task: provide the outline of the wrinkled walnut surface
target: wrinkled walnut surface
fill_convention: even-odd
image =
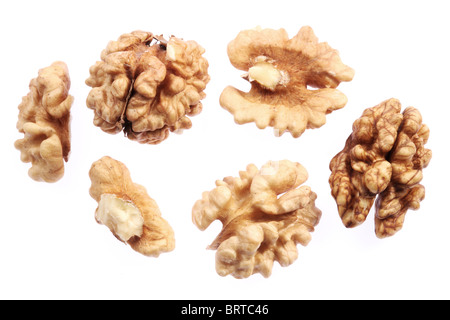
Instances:
[[[117,239],[130,245],[132,249],[144,255],[149,256],[157,257],[162,253],[172,251],[175,245],[174,233],[171,227],[166,220],[162,218],[158,205],[147,193],[146,189],[142,186],[132,182],[129,171],[124,164],[107,156],[105,156],[92,164],[89,174],[92,183],[89,192],[92,198],[101,203],[102,196],[109,195],[128,203],[128,205],[137,208],[142,216],[140,236],[135,235],[126,241],[123,238],[123,232],[119,235],[113,230],[111,230]],[[97,214],[98,208],[96,209],[96,219],[99,223]],[[136,228],[136,224],[132,227]]]
[[[15,146],[21,153],[21,160],[26,163],[31,162],[32,166],[28,172],[30,177],[36,181],[55,182],[62,178],[64,174],[64,161],[68,161],[70,150],[70,111],[73,101],[73,97],[69,95],[70,81],[68,69],[65,63],[58,61],[47,67],[39,70],[37,78],[31,80],[29,85],[30,91],[27,95],[23,97],[19,109],[17,128],[25,137],[16,141]]]
[[[364,222],[375,201],[375,233],[380,238],[392,236],[402,228],[407,209],[418,209],[425,195],[425,188],[418,183],[422,180],[422,169],[428,165],[432,156],[432,151],[424,147],[429,137],[429,128],[422,121],[421,113],[413,107],[408,107],[401,114],[401,103],[396,99],[389,99],[372,108],[366,109],[360,118],[353,123],[353,131],[347,140],[344,149],[333,158],[330,163],[331,174],[329,180],[332,194],[336,201],[341,219],[346,227],[354,227]]]
[[[337,109],[344,107],[347,102],[346,96],[335,88],[343,81],[351,81],[354,75],[354,70],[342,63],[337,51],[333,49],[326,43],[320,43],[310,27],[302,27],[296,36],[290,39],[284,29],[275,30],[271,29],[256,29],[241,31],[234,40],[228,44],[228,56],[233,66],[240,70],[249,71],[244,77],[251,82],[251,88],[249,92],[243,92],[231,86],[226,87],[220,97],[220,105],[233,114],[236,123],[241,124],[253,122],[261,129],[270,126],[274,127],[276,135],[282,135],[285,131],[289,131],[293,137],[299,137],[308,128],[318,128],[326,123],[326,115]],[[317,90],[311,90],[307,87],[318,88]]]
[[[202,199],[197,201],[193,207],[192,214],[193,222],[200,230],[204,230],[215,220],[220,220],[224,228],[208,248],[216,251],[216,270],[219,275],[225,276],[230,274],[236,278],[245,278],[255,273],[260,273],[265,277],[270,277],[274,261],[278,261],[281,266],[287,266],[293,263],[297,258],[298,254],[296,246],[299,243],[306,246],[311,239],[310,233],[319,222],[321,215],[321,211],[315,207],[316,194],[307,186],[298,187],[307,180],[307,171],[298,163],[285,160],[277,162],[268,162],[259,170],[255,165],[250,164],[245,171],[241,171],[238,178],[228,177],[221,181],[216,181],[216,188],[211,191],[203,193]]]
[[[87,106],[94,111],[94,124],[106,132],[113,134],[123,131],[129,139],[142,143],[157,144],[166,139],[170,132],[191,128],[192,124],[188,116],[193,116],[201,112],[202,108],[201,100],[205,97],[204,90],[210,78],[207,72],[208,66],[207,60],[202,55],[205,50],[194,41],[186,41],[172,36],[168,41],[161,36],[156,36],[149,32],[135,31],[128,34],[124,34],[116,41],[111,41],[101,55],[101,60],[90,68],[90,76],[85,83],[92,88],[87,99]]]

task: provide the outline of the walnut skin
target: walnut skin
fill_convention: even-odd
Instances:
[[[156,36],[149,32],[136,31],[119,37],[118,41],[111,41],[101,55],[101,60],[90,68],[90,76],[85,83],[92,88],[87,99],[87,106],[94,111],[94,124],[106,132],[113,134],[123,131],[127,137],[140,143],[157,144],[166,139],[171,131],[180,132],[184,129],[188,129],[193,125],[188,117],[201,113],[202,107],[201,101],[205,96],[204,90],[210,78],[207,72],[208,62],[202,55],[205,50],[194,41],[186,41],[172,36],[168,41],[161,36]]]
[[[219,275],[225,276],[230,274],[236,278],[246,278],[255,273],[260,273],[265,277],[270,277],[272,270],[273,262],[278,261],[281,266],[287,266],[293,263],[297,258],[298,254],[296,246],[299,243],[306,246],[311,239],[310,233],[319,222],[321,215],[321,211],[315,207],[316,194],[307,186],[298,187],[307,180],[308,175],[304,167],[299,164],[286,160],[277,162],[269,161],[260,170],[253,164],[248,165],[246,171],[241,171],[239,178],[227,177],[221,181],[216,181],[216,188],[211,191],[203,193],[202,199],[197,201],[193,207],[192,214],[193,222],[200,230],[204,230],[215,220],[220,220],[223,225],[223,229],[208,249],[216,250],[216,270]]]
[[[262,129],[268,126],[274,127],[276,136],[281,136],[285,131],[289,131],[294,138],[300,137],[307,128],[318,128],[326,123],[325,115],[344,107],[347,102],[346,96],[335,88],[343,81],[351,81],[354,75],[354,70],[342,63],[337,51],[333,49],[326,43],[319,43],[310,27],[302,27],[296,36],[290,39],[284,29],[275,30],[269,29],[257,29],[241,31],[235,39],[229,43],[227,52],[232,65],[240,70],[249,71],[243,77],[251,83],[251,90],[246,93],[230,86],[224,89],[220,97],[220,105],[233,114],[235,122],[239,124],[254,122],[258,128]],[[312,91],[307,87],[319,88]]]
[[[92,183],[89,191],[92,198],[98,202],[99,206],[96,211],[96,218],[97,222],[108,226],[117,239],[130,245],[132,249],[146,256],[158,257],[162,253],[172,251],[175,245],[174,233],[167,221],[162,218],[157,204],[152,198],[148,196],[146,189],[142,186],[132,182],[129,171],[124,164],[107,156],[105,156],[92,164],[89,174]]]
[[[390,237],[402,228],[407,209],[418,209],[425,195],[425,188],[418,183],[422,180],[422,169],[426,167],[430,161],[432,156],[431,150],[423,148],[429,137],[429,128],[422,121],[421,113],[413,107],[408,107],[401,113],[401,103],[396,99],[389,99],[372,108],[366,109],[361,117],[354,122],[353,131],[347,140],[344,149],[335,156],[330,163],[331,174],[329,180],[332,194],[336,201],[341,219],[346,227],[354,227],[364,222],[375,201],[375,232],[378,238]]]
[[[21,160],[26,163],[31,162],[32,166],[28,172],[29,176],[36,181],[55,182],[62,178],[64,174],[64,161],[68,161],[70,150],[70,111],[73,101],[73,97],[69,95],[70,81],[68,69],[65,63],[58,61],[47,67],[39,70],[37,78],[31,80],[29,85],[30,91],[27,95],[23,97],[19,109],[17,128],[19,132],[24,133],[24,138],[16,141],[15,146],[21,153]]]

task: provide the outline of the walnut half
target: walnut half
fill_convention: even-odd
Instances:
[[[87,106],[94,111],[94,124],[106,132],[113,134],[123,131],[129,139],[142,143],[157,144],[165,140],[172,131],[180,132],[184,129],[188,129],[193,125],[188,117],[199,114],[202,109],[201,101],[205,96],[204,90],[209,80],[207,60],[202,55],[205,50],[194,41],[187,41],[171,36],[169,40],[151,33],[142,31],[135,31],[131,33],[121,35],[117,41],[111,41],[101,55],[101,60],[90,68],[90,76],[85,83],[92,88],[87,99]]]
[[[311,233],[319,222],[321,215],[321,211],[315,207],[316,194],[307,186],[298,187],[307,180],[308,175],[304,167],[299,164],[286,160],[281,161],[271,161],[265,164],[260,170],[253,164],[248,165],[246,171],[241,171],[238,178],[230,177],[216,181],[216,188],[211,191],[203,193],[202,199],[197,201],[193,207],[192,214],[193,222],[200,230],[204,230],[215,220],[220,220],[223,225],[223,229],[208,249],[216,250],[216,270],[219,275],[225,276],[230,274],[236,278],[246,278],[255,273],[260,273],[265,277],[270,277],[272,270],[273,262],[278,261],[281,266],[287,266],[293,263],[297,258],[298,254],[296,246],[299,243],[306,246],[311,239]]]
[[[401,103],[396,99],[389,99],[372,108],[366,109],[360,118],[353,123],[353,132],[348,138],[343,150],[336,155],[330,162],[330,168],[332,172],[329,179],[332,194],[336,201],[341,219],[346,227],[354,227],[364,222],[375,201],[375,234],[380,238],[391,236],[402,228],[407,209],[418,209],[425,195],[425,188],[418,183],[422,180],[422,169],[428,165],[432,156],[432,151],[424,147],[429,137],[429,128],[422,121],[421,113],[413,107],[408,107],[401,113]]]
[[[144,187],[138,184],[132,182],[129,171],[124,164],[107,156],[105,156],[92,164],[89,174],[92,183],[89,191],[91,196],[98,202],[98,206],[95,216],[98,223],[106,225],[116,237],[119,240],[130,245],[132,249],[144,255],[149,256],[158,257],[162,253],[172,251],[175,245],[174,233],[167,221],[162,218],[157,204],[153,199],[149,197]]]
[[[354,75],[354,70],[342,63],[337,51],[333,49],[326,43],[320,43],[310,27],[302,27],[296,36],[290,39],[284,29],[275,30],[259,28],[241,31],[234,40],[228,44],[228,56],[233,66],[240,70],[248,71],[243,77],[251,83],[251,88],[249,92],[243,92],[230,86],[224,89],[220,97],[220,105],[234,115],[235,122],[239,124],[254,122],[258,128],[262,129],[268,126],[274,127],[277,136],[289,131],[293,137],[298,138],[308,128],[318,128],[326,123],[325,115],[343,107],[347,102],[346,96],[335,88],[343,81],[351,81]]]
[[[70,79],[67,66],[64,62],[58,61],[45,68],[39,70],[37,78],[31,80],[29,85],[30,91],[27,95],[23,97],[19,109],[17,128],[25,137],[16,141],[15,146],[21,153],[21,161],[26,162],[31,162],[32,166],[28,172],[30,177],[36,181],[55,182],[61,179],[64,174],[64,161],[68,161],[70,150],[70,111],[74,98],[69,94],[70,84]]]

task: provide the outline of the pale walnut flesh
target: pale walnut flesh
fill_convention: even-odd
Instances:
[[[94,111],[94,124],[107,133],[115,134],[122,131],[129,139],[148,144],[157,144],[168,138],[170,131],[179,133],[192,127],[192,123],[189,117],[199,114],[202,109],[201,100],[206,97],[204,90],[209,80],[207,60],[202,56],[205,50],[194,41],[187,41],[171,36],[168,40],[149,32],[135,31],[128,34],[124,34],[116,41],[111,41],[101,55],[101,60],[90,68],[90,76],[85,83],[92,88],[87,98],[87,106]]]
[[[73,101],[73,97],[69,95],[70,79],[67,66],[64,62],[58,61],[45,68],[39,70],[37,78],[31,80],[29,85],[30,91],[27,95],[23,97],[19,109],[17,128],[25,137],[14,142],[15,146],[21,153],[21,161],[33,164],[27,173],[34,181],[56,182],[64,176],[64,162],[68,161],[70,150],[70,111]]]
[[[143,218],[139,209],[130,201],[119,198],[115,195],[111,194],[102,194],[98,206],[96,213],[96,220],[100,223],[106,226],[121,240],[125,242],[134,236],[140,237],[142,235],[143,227]]]
[[[421,113],[413,107],[408,107],[401,114],[401,103],[396,99],[389,99],[374,107],[366,109],[361,117],[353,123],[353,132],[348,138],[343,150],[336,155],[330,162],[331,173],[329,181],[333,196],[336,201],[340,217],[346,227],[355,227],[364,222],[372,207],[375,202],[375,234],[380,238],[392,236],[402,228],[407,209],[418,209],[425,196],[425,188],[419,184],[423,178],[422,169],[428,166],[432,156],[432,151],[424,147],[429,137],[429,128],[422,121]]]
[[[239,124],[254,122],[258,128],[263,129],[269,126],[273,127],[276,135],[280,136],[287,131],[295,138],[300,137],[307,128],[318,128],[326,124],[326,115],[333,111],[344,107],[347,102],[346,96],[335,88],[343,81],[352,81],[355,71],[342,63],[337,51],[324,42],[320,43],[310,27],[302,27],[296,36],[290,39],[284,29],[275,30],[258,28],[250,30],[241,31],[234,40],[229,43],[227,52],[231,63],[235,68],[248,72],[242,76],[252,84],[249,92],[242,91],[230,86],[224,89],[220,97],[220,103],[222,107],[234,115],[235,122]]]
[[[92,198],[98,202],[98,207],[95,214],[96,221],[108,227],[117,239],[130,245],[132,249],[146,256],[157,257],[162,253],[173,251],[175,245],[174,232],[170,225],[161,215],[158,205],[147,193],[146,189],[141,185],[134,183],[131,179],[129,171],[124,164],[107,156],[105,156],[92,164],[89,174],[91,181],[91,186],[89,192]]]
[[[216,181],[216,188],[211,191],[203,193],[202,198],[195,203],[192,210],[193,223],[201,230],[205,230],[214,220],[222,221],[223,229],[208,248],[216,251],[216,272],[222,276],[231,275],[236,278],[246,278],[257,272],[268,278],[272,272],[273,262],[278,261],[281,266],[289,266],[298,258],[297,244],[307,245],[311,239],[311,234],[321,218],[321,211],[315,206],[316,194],[307,186],[299,186],[307,180],[308,175],[304,167],[297,163],[286,160],[268,162],[260,170],[253,164],[248,165],[246,171],[241,171],[238,177],[227,177],[221,181]]]

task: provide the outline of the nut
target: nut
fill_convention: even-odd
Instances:
[[[250,30],[241,31],[234,40],[228,44],[228,56],[233,66],[240,70],[249,71],[243,77],[251,83],[251,88],[249,92],[243,92],[230,86],[224,89],[220,97],[220,105],[234,115],[235,122],[239,124],[254,122],[258,128],[262,129],[268,126],[274,127],[276,135],[280,136],[288,130],[294,138],[300,137],[307,128],[318,128],[325,124],[326,120],[325,115],[345,106],[347,99],[344,94],[335,89],[342,81],[351,81],[354,75],[354,70],[342,63],[337,51],[333,49],[326,43],[319,43],[311,27],[302,27],[296,36],[290,39],[284,29],[275,30],[258,28]],[[318,89],[312,91],[309,87]]]
[[[188,129],[193,125],[188,117],[201,113],[202,107],[201,101],[205,96],[204,90],[210,78],[207,72],[208,62],[202,55],[205,50],[194,41],[184,41],[173,36],[167,41],[161,36],[156,36],[149,32],[135,31],[119,37],[118,41],[111,41],[101,55],[101,60],[90,68],[90,76],[85,83],[92,88],[87,99],[87,106],[94,111],[94,124],[106,132],[113,134],[123,131],[127,137],[140,143],[157,144],[166,139],[171,131],[180,132],[184,129]]]
[[[19,110],[17,129],[24,134],[24,138],[15,141],[15,146],[21,153],[21,160],[26,163],[31,162],[32,166],[28,172],[29,176],[36,181],[55,182],[62,178],[64,174],[64,161],[68,161],[70,150],[70,111],[74,98],[68,93],[70,88],[70,80],[67,65],[63,62],[58,61],[47,67],[39,70],[37,78],[31,80],[29,84],[30,92],[22,98],[22,103],[18,106]]]
[[[425,195],[425,188],[418,183],[422,180],[422,169],[428,165],[432,156],[431,150],[423,148],[429,137],[429,128],[422,121],[421,113],[413,107],[408,107],[401,113],[401,103],[396,99],[389,99],[372,108],[366,109],[360,118],[353,123],[353,131],[347,140],[344,149],[335,156],[330,163],[331,174],[329,180],[332,194],[336,201],[341,219],[346,227],[354,227],[364,222],[375,201],[375,230],[377,237],[382,238],[392,236],[402,228],[405,215],[408,209],[418,209]]]
[[[92,164],[89,174],[92,184],[89,191],[91,196],[98,202],[98,207],[95,214],[96,221],[107,226],[118,240],[128,244],[136,251],[146,256],[158,257],[162,253],[172,251],[175,245],[174,233],[170,225],[162,217],[157,204],[153,199],[148,196],[146,189],[142,186],[132,182],[129,171],[124,164],[107,156],[105,156]]]
[[[302,165],[286,160],[277,162],[271,161],[265,164],[260,170],[253,164],[248,165],[246,171],[240,171],[240,178],[227,177],[221,181],[216,181],[216,188],[211,191],[203,193],[202,199],[197,201],[193,207],[192,214],[193,222],[200,230],[204,230],[215,220],[220,220],[223,225],[223,229],[208,249],[216,250],[216,270],[219,275],[225,276],[230,274],[236,278],[246,278],[255,273],[260,273],[265,277],[269,277],[272,272],[273,262],[278,261],[281,266],[287,266],[293,263],[297,258],[298,254],[296,246],[299,243],[306,246],[311,239],[310,233],[319,222],[321,215],[321,211],[315,207],[316,194],[307,186],[298,187],[307,180],[308,174]]]
[[[96,219],[99,223],[107,226],[121,241],[125,242],[134,236],[140,237],[142,236],[144,220],[140,211],[131,201],[120,198],[113,194],[102,194],[99,203],[96,213]]]

